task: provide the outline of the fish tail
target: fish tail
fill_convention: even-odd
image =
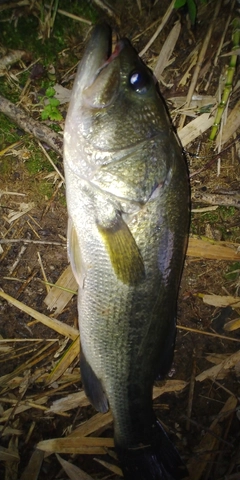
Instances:
[[[116,442],[116,449],[125,480],[180,480],[188,476],[188,472],[176,449],[158,421],[156,419],[152,426],[152,440],[148,446],[140,446],[136,448],[131,448],[125,449],[118,446]]]

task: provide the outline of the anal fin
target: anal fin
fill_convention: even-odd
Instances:
[[[100,380],[97,377],[91,367],[87,361],[81,347],[80,354],[80,365],[81,375],[85,393],[89,400],[96,410],[102,413],[106,413],[109,409],[108,405],[108,401]]]

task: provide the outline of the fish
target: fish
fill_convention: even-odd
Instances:
[[[80,364],[81,378],[85,393],[96,410],[104,413],[110,408],[113,416],[114,438],[115,446],[125,480],[170,480],[183,478],[187,474],[186,467],[153,411],[152,394],[154,381],[168,373],[172,363],[175,342],[177,300],[187,243],[189,224],[189,177],[183,150],[173,127],[153,74],[140,58],[129,40],[121,37],[112,52],[112,31],[109,25],[102,23],[94,27],[76,74],[65,123],[64,138],[64,164],[68,218],[68,253],[74,275],[78,284],[78,308],[80,339]]]

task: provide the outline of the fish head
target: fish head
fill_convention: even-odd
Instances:
[[[154,93],[153,84],[153,78],[151,72],[143,63],[130,43],[129,40],[124,38],[117,43],[113,52],[107,59],[95,74],[95,77],[91,84],[83,89],[82,95],[84,104],[94,109],[102,109],[110,107],[119,107],[127,102],[133,105],[135,109],[139,106],[141,109],[146,101],[146,98],[150,100]],[[127,115],[127,111],[125,111],[125,118]]]
[[[162,101],[157,90],[155,80],[151,72],[139,57],[136,51],[127,39],[122,39],[117,43],[113,52],[111,54],[111,29],[106,25],[98,25],[94,29],[77,72],[66,122],[72,122],[72,131],[77,135],[84,138],[95,150],[106,151],[121,150],[141,143],[147,139],[151,139],[158,134],[162,124],[166,125],[166,112]]]

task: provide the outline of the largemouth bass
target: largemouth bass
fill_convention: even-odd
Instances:
[[[110,406],[114,421],[114,440],[125,478],[130,480],[171,479],[183,478],[186,471],[178,454],[153,413],[152,402],[152,391],[155,378],[167,373],[171,365],[174,347],[176,326],[176,303],[186,247],[189,222],[189,187],[187,169],[181,146],[174,132],[151,72],[142,62],[128,40],[121,39],[111,54],[111,29],[106,25],[98,25],[94,29],[76,75],[65,125],[64,142],[64,162],[69,223],[68,230],[68,251],[73,271],[79,286],[78,305],[81,346],[80,369],[85,391],[93,406],[100,412],[106,412]]]

